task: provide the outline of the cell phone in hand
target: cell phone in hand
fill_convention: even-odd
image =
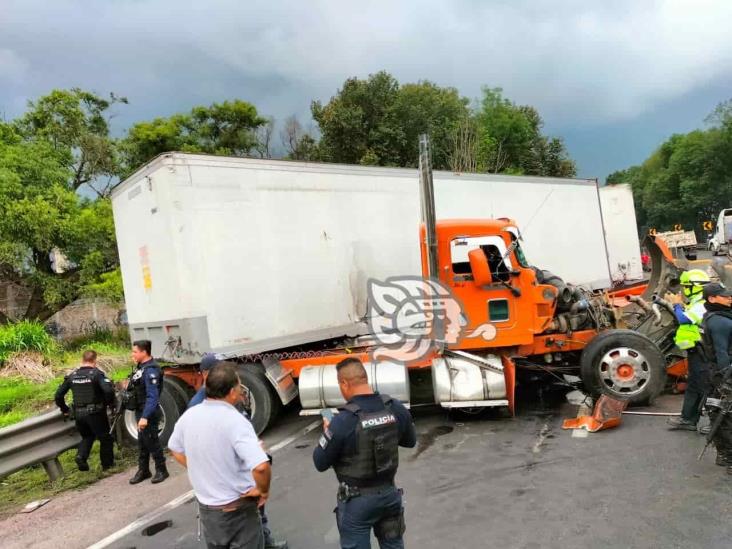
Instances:
[[[320,412],[321,416],[329,422],[332,421],[334,415],[331,409],[327,408],[326,409],[322,409]]]

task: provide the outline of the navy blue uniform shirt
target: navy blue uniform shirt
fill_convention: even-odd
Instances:
[[[357,416],[351,412],[342,409],[333,418],[328,428],[321,437],[319,443],[315,448],[313,458],[316,469],[321,472],[325,471],[336,463],[342,454],[351,455],[356,452],[356,436]],[[399,432],[399,446],[410,448],[416,446],[416,433],[411,415],[401,402],[395,399],[391,403],[391,408],[397,420]],[[377,393],[370,395],[359,395],[348,401],[355,403],[365,412],[376,412],[384,409],[385,407],[381,398]]]
[[[730,356],[729,351],[732,346],[732,319],[721,314],[713,314],[708,316],[705,322],[705,329],[713,343],[716,365],[720,372],[730,367],[732,360]]]
[[[162,391],[162,384],[163,382],[161,369],[154,359],[150,360],[138,366],[143,369],[142,376],[146,395],[145,404],[142,412],[141,417],[148,419],[154,414],[157,409],[160,395]]]

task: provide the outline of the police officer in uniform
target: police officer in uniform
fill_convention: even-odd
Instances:
[[[347,403],[331,421],[324,419],[324,432],[314,451],[313,457],[316,470],[323,472],[332,466],[339,481],[336,515],[341,547],[345,549],[370,549],[370,535],[372,527],[382,549],[403,549],[403,535],[405,528],[401,491],[395,487],[394,479],[398,465],[398,446],[412,448],[416,443],[416,434],[410,413],[398,400],[371,391],[364,365],[356,358],[346,358],[336,365],[340,390]]]
[[[163,381],[161,369],[151,355],[151,342],[147,340],[140,340],[133,343],[132,358],[137,363],[137,367],[131,376],[128,386],[128,392],[131,402],[128,406],[134,408],[138,425],[138,472],[129,480],[130,484],[136,484],[152,476],[151,483],[160,483],[170,476],[167,470],[165,458],[158,436],[160,413],[158,409],[159,399],[163,389]],[[149,463],[151,454],[155,463],[155,476],[151,475]]]
[[[73,416],[76,422],[76,426],[82,438],[75,460],[80,471],[89,471],[89,466],[87,462],[95,438],[100,440],[100,459],[103,471],[114,466],[113,445],[113,439],[110,433],[110,428],[106,411],[106,407],[114,404],[115,394],[113,385],[103,372],[96,367],[97,352],[89,349],[83,353],[81,366],[65,377],[55,394],[55,402],[65,417],[70,417],[70,410],[65,401],[65,396],[70,389],[73,397]]]
[[[704,351],[710,358],[713,373],[712,377],[714,388],[707,402],[711,422],[714,423],[724,408],[729,407],[732,393],[732,291],[721,284],[714,283],[704,287],[704,295],[707,301],[707,313],[702,324],[704,332]],[[726,414],[713,438],[717,451],[716,464],[727,468],[727,473],[732,475],[732,414]]]
[[[709,365],[699,345],[702,339],[700,327],[706,311],[703,293],[704,286],[710,283],[710,276],[705,272],[698,269],[682,272],[680,281],[686,301],[679,295],[670,295],[666,298],[674,304],[674,313],[679,324],[675,336],[675,343],[679,349],[686,351],[688,367],[687,383],[680,417],[674,417],[669,420],[670,429],[695,431],[700,417],[702,402],[708,390],[709,378]]]

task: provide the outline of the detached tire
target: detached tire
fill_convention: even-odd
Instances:
[[[595,397],[604,394],[617,399],[627,400],[632,404],[649,404],[662,392],[666,379],[665,360],[659,348],[649,338],[630,330],[610,330],[597,335],[585,348],[581,356],[580,368],[582,381],[586,390]]]
[[[264,368],[258,364],[241,364],[238,368],[241,383],[245,386],[249,393],[251,410],[251,415],[250,419],[255,431],[259,435],[274,422],[281,407],[281,402],[271,385],[264,372]]]
[[[186,402],[179,396],[178,391],[167,385],[167,382],[160,397],[158,408],[161,418],[159,424],[159,437],[161,445],[165,448],[173,431],[174,425],[185,410]],[[134,411],[126,410],[120,421],[123,421],[123,433],[126,439],[136,445],[138,438],[137,424]]]

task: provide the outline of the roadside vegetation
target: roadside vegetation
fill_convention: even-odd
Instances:
[[[27,321],[0,326],[0,428],[16,423],[53,407],[53,395],[66,373],[78,366],[80,355],[85,349],[95,349],[99,354],[98,365],[116,381],[124,378],[129,371],[130,366],[127,336],[107,330],[96,330],[81,338],[59,344],[47,333],[41,324]]]
[[[81,353],[88,348],[98,352],[98,366],[107,372],[114,382],[126,377],[130,370],[129,347],[127,334],[103,329],[94,330],[83,337],[60,344],[49,335],[42,324],[29,321],[0,325],[0,428],[22,421],[32,416],[55,408],[53,397],[65,374],[78,366]],[[79,472],[74,461],[76,450],[67,451],[59,456],[65,475],[51,483],[41,465],[26,468],[0,480],[0,516],[10,514],[31,501],[51,497],[66,490],[79,488],[126,469],[134,463],[136,458],[134,449],[115,445],[115,467],[105,473],[101,469],[97,441],[89,460],[91,471]]]

